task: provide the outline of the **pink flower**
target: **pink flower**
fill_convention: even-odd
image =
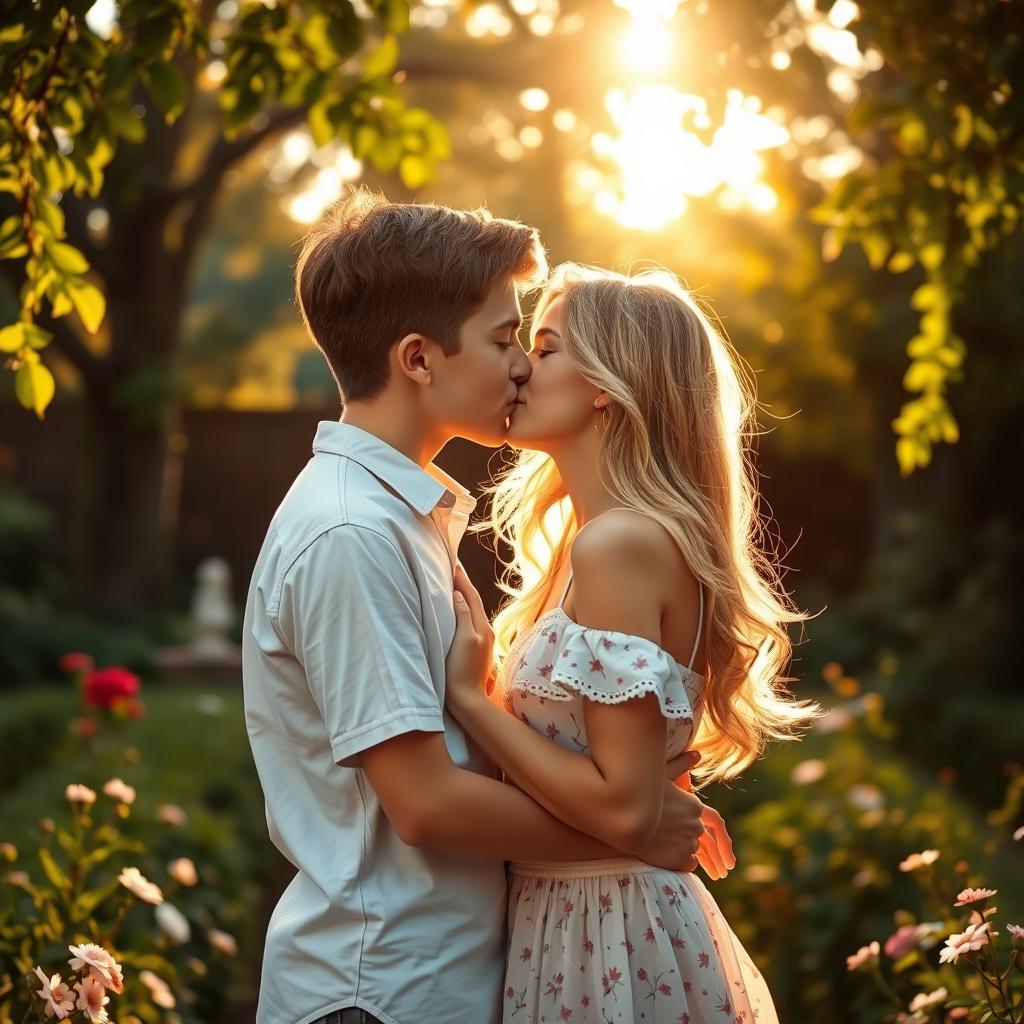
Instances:
[[[103,985],[91,975],[75,983],[75,991],[79,994],[75,1006],[84,1012],[87,1019],[94,1024],[107,1024],[109,1018],[105,1007],[109,1000]]]
[[[933,863],[939,858],[940,854],[938,850],[926,850],[919,853],[912,854],[900,863],[899,867],[902,872],[910,872]]]
[[[238,951],[237,943],[233,936],[227,933],[217,929],[210,929],[207,935],[209,941],[212,947],[227,956],[236,956]]]
[[[47,1016],[55,1015],[59,1021],[66,1018],[74,1008],[74,999],[68,985],[62,981],[60,974],[56,973],[47,978],[39,966],[35,966],[34,972],[42,983],[41,988],[35,992],[44,1002]]]
[[[642,981],[647,979],[647,973],[645,969],[641,967],[637,970],[636,974],[638,979]]]
[[[532,955],[532,951],[530,947],[524,947],[520,955],[520,959],[522,962],[526,962],[530,960]]]
[[[926,924],[903,926],[887,939],[884,946],[885,954],[894,959],[898,959],[915,948],[920,940],[930,934],[932,928]]]
[[[514,996],[514,990],[510,985],[506,990],[505,994],[507,999],[512,999]]]
[[[90,805],[94,803],[96,799],[96,792],[84,785],[78,784],[69,784],[65,790],[65,797],[70,802],[85,805]]]
[[[158,905],[163,902],[163,893],[159,886],[145,878],[136,866],[123,869],[118,877],[118,881],[127,889],[140,900],[151,904]]]
[[[139,978],[148,988],[153,1002],[158,1006],[168,1009],[174,1008],[176,1001],[172,992],[166,982],[150,970],[144,970],[139,973]]]
[[[158,821],[176,827],[183,827],[187,822],[187,817],[186,812],[176,805],[170,804],[161,804],[156,811],[156,817]]]
[[[101,946],[91,943],[84,943],[78,946],[72,945],[67,948],[74,956],[68,960],[71,969],[77,971],[87,967],[89,975],[105,987],[119,993],[123,992],[123,981],[122,968],[110,953]]]
[[[988,921],[969,924],[963,933],[953,934],[947,938],[945,946],[940,952],[940,963],[956,963],[961,956],[981,948],[990,942],[990,936],[998,933],[990,932]]]
[[[113,778],[103,785],[103,790],[104,794],[124,804],[129,805],[133,803],[136,797],[136,789],[125,783],[119,778]]]
[[[672,994],[672,991],[669,985],[662,983],[659,987],[659,991],[664,995],[668,996]]]
[[[1024,837],[1024,826],[1017,828],[1012,835],[1012,839],[1015,841],[1021,841]]]
[[[563,1005],[560,1012],[560,1020],[564,1021],[568,1021],[571,1019],[573,1011],[570,1008]]]
[[[1007,924],[1007,932],[1016,940],[1024,941],[1024,927],[1016,924]]]
[[[880,952],[880,944],[876,941],[872,941],[869,945],[861,947],[856,953],[847,957],[847,967],[848,971],[856,970],[877,958]]]
[[[192,860],[186,857],[182,857],[170,862],[167,867],[168,875],[183,886],[190,887],[195,886],[198,882],[198,876],[196,868]]]
[[[984,888],[974,889],[968,888],[961,891],[958,895],[957,900],[954,904],[955,907],[960,907],[968,905],[972,903],[983,901],[996,894],[997,890]]]
[[[545,732],[550,739],[553,739],[560,734],[560,731],[553,721],[547,725]]]

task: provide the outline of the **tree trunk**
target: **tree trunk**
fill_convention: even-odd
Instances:
[[[121,604],[133,601],[161,603],[166,599],[169,574],[166,539],[162,527],[167,521],[163,503],[167,432],[166,423],[141,421],[126,415],[109,393],[89,394],[86,446],[92,469],[87,475],[85,547],[83,554],[84,578],[91,593],[102,600]]]

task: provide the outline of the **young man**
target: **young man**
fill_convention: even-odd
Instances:
[[[297,293],[307,327],[332,368],[344,403],[342,421],[320,422],[310,459],[274,516],[252,577],[245,615],[243,661],[246,722],[266,802],[270,839],[297,870],[268,924],[257,1024],[351,1024],[497,1024],[503,973],[506,885],[503,861],[590,859],[617,855],[615,851],[559,822],[519,790],[502,782],[444,709],[445,661],[454,635],[453,570],[474,499],[430,461],[457,434],[493,447],[502,444],[506,418],[531,367],[516,338],[521,322],[519,291],[546,272],[537,232],[514,222],[434,206],[394,205],[361,189],[340,200],[307,236],[297,264]],[[667,784],[666,813],[645,858],[668,867],[690,869],[702,830],[700,800]]]

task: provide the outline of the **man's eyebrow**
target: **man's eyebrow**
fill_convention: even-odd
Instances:
[[[522,316],[518,316],[506,320],[499,324],[495,325],[492,329],[494,331],[502,330],[510,328],[517,330],[521,328],[523,321]]]

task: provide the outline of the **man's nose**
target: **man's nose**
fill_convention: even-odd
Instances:
[[[514,355],[511,368],[511,378],[520,386],[526,382],[530,377],[532,373],[532,364],[526,353],[518,346],[516,346],[517,351]]]

